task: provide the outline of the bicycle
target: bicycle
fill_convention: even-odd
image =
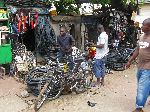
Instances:
[[[74,67],[72,71],[70,72],[69,72],[65,70],[64,72],[64,66],[58,67],[59,65],[59,63],[56,64],[56,66],[53,66],[53,73],[51,80],[46,82],[44,85],[45,86],[41,89],[37,99],[34,107],[35,111],[39,110],[42,105],[43,104],[45,100],[53,100],[59,97],[62,93],[65,88],[65,87],[69,87],[69,92],[74,92],[78,94],[86,91],[88,88],[90,82],[87,80],[88,74],[86,74],[86,72],[80,65],[83,61],[82,57],[81,59],[75,60],[76,62]],[[47,72],[47,76],[51,76],[52,75]]]

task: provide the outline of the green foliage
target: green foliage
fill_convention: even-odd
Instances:
[[[104,5],[112,3],[111,2],[111,0],[90,0],[91,3]]]
[[[78,5],[74,5],[72,4],[76,4],[75,0],[61,0],[58,2],[54,2],[55,8],[56,6],[57,12],[58,14],[67,15],[79,14],[79,7],[76,6]]]
[[[79,12],[80,4],[78,4],[80,0],[63,0],[57,1],[53,0],[49,0],[49,3],[54,3],[55,7],[56,5],[57,13],[59,14],[70,15],[75,14],[79,14]],[[91,3],[96,4],[100,4],[104,6],[107,4],[111,5],[113,3],[117,4],[120,3],[124,5],[125,6],[127,6],[130,1],[130,4],[135,4],[137,0],[117,0],[117,2],[114,0],[90,0]]]
[[[91,3],[100,4],[105,5],[106,4],[110,4],[115,0],[90,0]],[[117,0],[117,2],[120,2],[124,4],[125,5],[127,5],[127,2],[131,2],[129,3],[134,4],[136,0]]]
[[[63,0],[63,3],[69,3],[72,4],[77,2],[74,0]]]

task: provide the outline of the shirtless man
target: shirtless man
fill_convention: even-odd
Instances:
[[[145,112],[141,109],[144,107],[150,92],[150,18],[143,20],[142,30],[144,33],[143,37],[139,40],[139,44],[138,44],[137,48],[130,59],[129,60],[126,65],[126,68],[129,68],[131,64],[132,61],[138,56],[139,58],[138,63],[137,80],[137,88],[136,105],[136,109],[132,112]]]

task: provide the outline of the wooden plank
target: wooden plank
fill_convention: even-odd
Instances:
[[[64,21],[66,22],[75,21],[73,22],[77,21],[81,21],[81,16],[66,16],[59,15],[51,17],[52,19],[52,21],[63,22]]]

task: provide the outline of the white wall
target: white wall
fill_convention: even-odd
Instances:
[[[140,15],[143,16],[149,16],[150,18],[150,4],[145,4],[141,6]]]
[[[150,18],[150,4],[145,4],[141,6],[140,11],[140,15],[137,15],[135,21],[138,21],[140,24],[141,27],[143,21],[147,18]]]

